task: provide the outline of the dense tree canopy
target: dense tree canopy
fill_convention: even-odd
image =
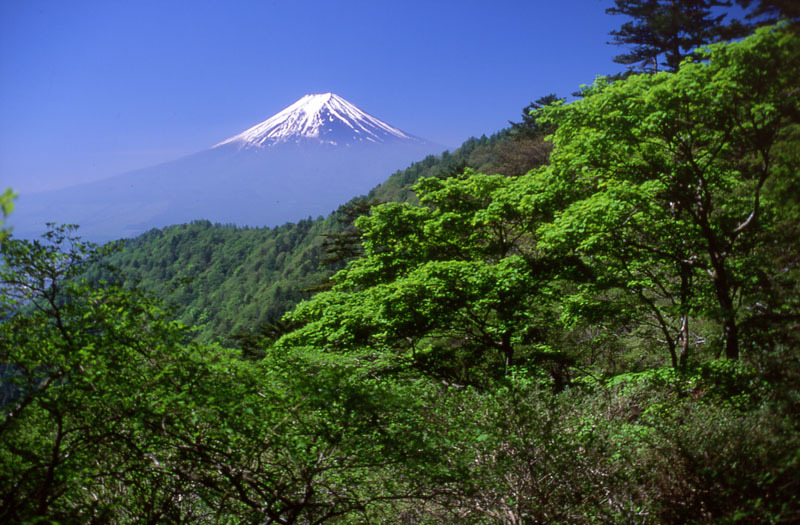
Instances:
[[[403,352],[399,355],[416,367],[430,367],[456,381],[476,381],[473,368],[488,367],[504,371],[525,354],[540,354],[548,321],[547,306],[555,261],[538,260],[526,225],[534,222],[506,201],[513,179],[499,175],[487,176],[467,171],[462,177],[422,180],[415,188],[423,206],[388,204],[375,208],[372,216],[358,220],[364,236],[365,255],[336,276],[334,288],[301,305],[288,319],[309,324],[289,336],[283,344],[305,344],[341,350],[388,345]]]
[[[107,252],[74,237],[71,227],[57,227],[42,241],[4,240],[0,281],[4,290],[0,328],[0,356],[2,384],[0,436],[0,519],[5,522],[57,521],[68,522],[197,522],[216,521],[288,523],[324,522],[392,497],[369,489],[377,468],[391,469],[398,460],[398,442],[412,443],[421,454],[428,448],[423,439],[409,441],[406,434],[417,418],[391,385],[360,380],[331,365],[322,370],[311,360],[284,357],[259,364],[237,359],[232,351],[186,343],[187,329],[166,318],[157,301],[136,290],[128,291],[105,283],[96,288],[80,278],[86,266],[100,260]]]
[[[551,177],[551,192],[570,185],[570,196],[554,222],[540,227],[546,245],[580,252],[602,264],[603,285],[619,287],[636,296],[661,331],[673,355],[679,342],[687,353],[690,340],[688,317],[695,312],[722,325],[721,341],[729,359],[739,357],[739,325],[762,313],[756,280],[759,272],[776,273],[766,255],[775,221],[781,221],[777,208],[780,192],[793,186],[798,167],[796,144],[800,111],[799,85],[800,47],[794,34],[765,27],[754,37],[738,44],[712,46],[706,56],[710,61],[685,64],[678,73],[636,77],[609,85],[599,80],[582,101],[549,111],[550,118],[558,122],[552,168],[544,176]],[[551,198],[564,200],[562,193]]]
[[[530,343],[537,324],[548,325],[550,287],[571,268],[583,276],[588,269],[593,277],[572,282],[571,308],[588,310],[610,302],[626,306],[618,311],[642,326],[641,337],[665,343],[673,366],[686,363],[691,347],[720,345],[729,359],[740,357],[740,325],[775,313],[763,311],[757,275],[775,273],[766,253],[773,224],[778,221],[776,191],[792,186],[798,163],[794,148],[800,107],[796,90],[800,68],[796,36],[769,28],[741,44],[713,46],[706,56],[709,60],[685,65],[676,74],[643,75],[610,84],[600,80],[572,105],[547,107],[544,115],[556,127],[552,165],[517,179],[468,173],[457,179],[424,179],[416,187],[422,206],[387,204],[360,221],[367,253],[336,277],[337,286],[300,307],[290,319],[311,323],[298,333],[314,334],[308,343],[323,346],[390,344],[430,347],[431,338],[447,341],[459,335],[464,350],[472,340],[481,348],[497,348],[511,364],[514,344]]]

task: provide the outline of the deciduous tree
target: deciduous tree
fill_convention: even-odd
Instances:
[[[739,325],[759,309],[754,278],[759,271],[775,272],[761,256],[767,244],[764,236],[778,218],[771,211],[778,197],[773,188],[783,187],[797,174],[796,134],[800,104],[797,87],[800,83],[800,45],[795,34],[773,27],[759,30],[756,35],[738,43],[712,46],[704,62],[686,63],[675,73],[636,76],[612,85],[599,80],[582,101],[546,110],[557,126],[552,160],[550,193],[570,186],[570,195],[553,222],[540,229],[545,245],[578,251],[594,263],[605,287],[621,289],[638,298],[638,305],[645,307],[671,351],[674,365],[685,359],[674,352],[679,345],[687,353],[689,317],[701,313],[721,324],[720,340],[727,358],[738,359],[740,346]]]

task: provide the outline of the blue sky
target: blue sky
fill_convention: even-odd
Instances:
[[[372,114],[406,131],[455,149],[467,137],[493,133],[520,117],[521,109],[533,99],[552,92],[566,96],[598,75],[620,70],[611,59],[622,50],[607,44],[609,31],[620,26],[624,19],[603,14],[612,0],[446,1],[312,1],[292,0],[228,1],[4,0],[0,4],[0,187],[11,186],[22,192],[49,189],[101,178],[177,158],[206,148],[269,117],[307,93],[335,92]]]

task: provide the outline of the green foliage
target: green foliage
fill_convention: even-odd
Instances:
[[[196,328],[195,339],[202,342],[225,341],[230,334],[253,329],[261,323],[278,321],[286,310],[308,295],[304,290],[315,285],[329,273],[320,268],[320,259],[324,255],[319,234],[325,228],[335,228],[334,220],[306,220],[274,228],[244,228],[216,225],[203,221],[151,231],[125,243],[125,251],[108,257],[107,262],[119,268],[118,278],[95,268],[86,275],[93,281],[121,278],[129,286],[135,285],[154,292],[176,311],[176,320]]]
[[[414,409],[419,389],[353,375],[346,364],[324,363],[299,351],[275,355],[259,363],[237,359],[236,354],[219,348],[185,344],[186,328],[167,319],[156,301],[140,292],[106,284],[96,287],[79,278],[87,267],[108,254],[73,237],[70,227],[58,227],[42,241],[5,240],[3,244],[3,321],[0,325],[0,360],[3,364],[3,395],[0,435],[0,518],[5,522],[188,522],[223,521],[324,522],[346,514],[362,512],[368,504],[393,498],[375,488],[377,483],[394,492],[391,482],[375,476],[379,472],[390,472],[402,457],[408,462],[430,450],[427,441],[408,437],[420,423]],[[415,450],[409,456],[401,444]]]
[[[556,261],[540,259],[534,252],[529,227],[534,218],[522,215],[514,203],[514,179],[498,175],[488,176],[468,171],[461,177],[422,179],[415,187],[422,205],[388,204],[374,208],[371,216],[358,219],[357,226],[363,231],[365,255],[332,278],[336,286],[299,305],[286,319],[305,325],[285,337],[278,345],[308,345],[342,352],[368,348],[390,348],[399,362],[450,381],[473,383],[482,381],[485,375],[501,377],[510,366],[545,357],[547,324],[553,320],[547,308]],[[551,357],[564,358],[557,351]]]
[[[359,374],[385,380],[443,381],[441,400],[425,408],[426,426],[442,433],[444,447],[423,472],[395,472],[408,483],[436,488],[424,498],[409,501],[402,514],[415,522],[609,522],[675,523],[698,522],[790,522],[798,518],[798,395],[796,338],[797,242],[794,233],[797,214],[797,38],[780,28],[767,28],[743,42],[711,47],[704,62],[685,63],[677,73],[637,76],[610,84],[601,80],[579,101],[542,110],[554,128],[552,164],[515,178],[467,172],[460,177],[424,177],[415,187],[420,203],[385,204],[359,220],[366,252],[334,277],[334,288],[300,304],[286,319],[302,326],[279,339],[273,349],[284,354],[304,345],[330,362],[349,362]],[[714,360],[723,350],[728,360]]]
[[[430,156],[393,175],[365,198],[355,198],[326,218],[309,219],[272,228],[243,228],[200,221],[151,231],[125,242],[125,249],[108,258],[108,262],[121,270],[116,277],[98,268],[92,268],[87,275],[92,281],[120,279],[129,287],[135,285],[159,295],[174,313],[176,319],[194,328],[194,337],[196,341],[244,344],[258,338],[259,327],[277,323],[284,314],[313,292],[331,287],[328,277],[361,253],[360,234],[354,223],[357,217],[369,213],[369,206],[386,201],[417,201],[410,187],[423,177],[450,177],[461,173],[468,165],[517,175],[546,162],[549,151],[541,136],[515,140],[505,131],[489,138],[470,139],[452,153],[445,152],[441,157]]]
[[[710,47],[702,62],[685,62],[677,72],[595,82],[578,102],[539,109],[553,133],[552,163],[536,162],[529,171],[487,175],[468,168],[471,164],[500,165],[508,144],[521,144],[511,131],[469,142],[452,154],[428,158],[392,178],[372,196],[400,200],[372,207],[357,199],[331,217],[270,229],[249,229],[198,223],[154,231],[129,242],[127,253],[79,242],[71,227],[57,227],[38,242],[3,239],[0,278],[0,520],[9,522],[452,523],[788,523],[800,521],[800,333],[800,261],[798,41],[791,29],[765,28],[744,41]],[[339,272],[281,320],[279,314],[300,297],[277,291],[291,278],[295,291],[336,268]],[[164,312],[159,301],[136,286],[132,276],[170,300],[181,318],[201,328],[194,333]],[[196,342],[227,337],[238,345],[238,351]],[[322,271],[326,242],[335,261]],[[110,261],[123,270],[100,269]]]
[[[146,501],[149,484],[156,482],[159,475],[150,469],[147,453],[159,439],[143,432],[136,419],[145,407],[149,382],[157,375],[155,362],[176,346],[184,331],[163,319],[156,307],[143,296],[114,287],[95,289],[76,279],[84,270],[107,253],[74,238],[69,227],[60,227],[48,233],[43,241],[4,240],[2,246],[3,321],[0,325],[0,361],[5,365],[2,421],[0,427],[2,490],[0,497],[0,514],[4,521],[26,521],[36,516],[69,521],[105,520],[124,500],[126,507],[158,505],[161,493]]]
[[[497,173],[509,176],[519,175],[548,162],[550,147],[541,133],[520,136],[514,132],[512,123],[512,129],[502,130],[489,137],[469,138],[457,149],[451,153],[446,151],[440,157],[430,156],[390,176],[388,180],[370,192],[367,197],[382,202],[418,202],[411,188],[415,183],[424,178],[445,178],[461,174],[465,169],[470,168],[482,173]]]
[[[358,218],[369,214],[372,207],[380,204],[380,202],[355,199],[337,209],[336,219],[343,225],[343,231],[336,233],[325,233],[321,234],[325,239],[322,245],[327,255],[321,262],[330,268],[341,269],[345,263],[358,257],[364,253],[361,244],[361,231],[354,225]]]
[[[619,377],[606,384],[604,408],[614,431],[610,438],[616,442],[619,451],[616,457],[627,468],[625,484],[637,488],[627,494],[641,508],[648,508],[651,521],[659,523],[712,522],[780,523],[794,521],[798,515],[798,501],[795,495],[800,464],[796,453],[798,444],[797,419],[788,417],[767,401],[765,394],[773,388],[744,367],[725,361],[712,363],[691,371],[656,371]],[[779,496],[784,488],[790,491]]]
[[[510,133],[516,137],[528,137],[545,136],[550,134],[555,130],[552,126],[539,120],[540,114],[540,110],[544,107],[558,103],[563,103],[565,99],[560,99],[556,94],[549,94],[535,100],[523,109],[522,116],[522,122],[516,123],[510,122],[511,126]]]
[[[16,196],[9,187],[0,195],[0,212],[2,215],[2,219],[0,219],[0,240],[4,239],[8,234],[7,230],[4,228],[5,220],[4,220],[13,209],[13,201]]]
[[[782,220],[772,211],[782,198],[772,192],[772,186],[792,185],[798,164],[794,149],[796,142],[798,103],[796,88],[800,68],[797,37],[790,33],[766,27],[742,43],[712,46],[705,63],[685,63],[677,73],[634,77],[611,84],[599,80],[584,99],[565,107],[548,108],[545,113],[558,124],[550,173],[539,175],[548,179],[550,197],[561,209],[553,222],[539,227],[544,247],[591,257],[601,275],[588,292],[594,297],[603,289],[623,291],[666,341],[674,365],[684,362],[690,347],[690,321],[698,323],[697,314],[721,325],[718,340],[729,358],[739,357],[739,326],[758,310],[759,287],[753,285],[758,273],[775,274],[774,262],[764,255],[770,250],[768,236]],[[708,337],[703,324],[694,338],[699,341]],[[565,203],[561,190],[568,185],[572,190]],[[797,202],[789,206],[796,215]]]

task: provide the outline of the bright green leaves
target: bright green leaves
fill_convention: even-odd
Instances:
[[[569,105],[544,109],[545,118],[557,125],[551,166],[540,177],[556,182],[550,192],[567,190],[568,196],[560,202],[553,221],[539,226],[540,247],[562,253],[576,252],[597,269],[598,280],[624,291],[640,304],[674,356],[678,341],[687,352],[689,337],[699,343],[706,337],[687,328],[689,312],[703,312],[721,325],[718,339],[724,343],[728,357],[738,357],[737,324],[747,309],[739,306],[747,295],[752,271],[757,263],[753,249],[768,218],[763,212],[765,183],[781,175],[788,157],[773,154],[797,119],[800,104],[796,87],[800,82],[800,46],[795,35],[775,28],[766,28],[742,42],[711,46],[703,63],[685,62],[675,74],[640,75],[610,84],[601,79],[585,92],[584,98]],[[594,288],[586,292],[597,295],[602,289]]]
[[[374,208],[372,216],[359,218],[358,226],[363,232],[366,257],[349,267],[346,276],[340,275],[334,279],[343,286],[367,286],[390,281],[415,266],[429,260],[470,260],[490,258],[496,260],[516,249],[522,248],[521,218],[517,208],[510,204],[502,202],[502,196],[514,180],[498,175],[488,176],[467,171],[464,175],[446,179],[424,179],[415,186],[423,206],[390,203]]]
[[[13,211],[14,205],[13,201],[17,195],[8,187],[4,192],[0,194],[0,242],[8,236],[8,232],[6,228],[4,228],[5,218]]]
[[[158,364],[170,355],[186,332],[165,319],[161,310],[144,296],[108,285],[98,290],[78,280],[77,275],[107,252],[73,238],[69,228],[60,227],[47,234],[45,242],[9,239],[3,242],[3,265],[0,276],[5,297],[16,299],[7,303],[0,329],[0,361],[3,367],[4,410],[0,422],[2,489],[0,493],[0,515],[7,521],[26,521],[37,516],[58,518],[67,521],[90,521],[130,496],[129,505],[139,494],[137,486],[156,475],[139,451],[152,449],[160,440],[155,434],[142,434],[142,416],[148,412],[147,391],[158,387]]]
[[[685,62],[678,72],[635,76],[612,83],[602,78],[584,90],[584,98],[570,104],[543,108],[541,117],[554,127],[552,164],[518,177],[479,174],[468,170],[458,177],[422,179],[415,187],[421,205],[389,204],[377,207],[357,223],[364,236],[365,255],[334,277],[335,288],[301,305],[288,319],[304,326],[283,340],[281,345],[312,345],[328,350],[384,353],[414,364],[426,354],[442,361],[487,363],[494,354],[507,366],[547,348],[570,347],[569,339],[586,337],[579,330],[595,333],[598,341],[618,340],[609,346],[651,350],[669,357],[673,366],[683,366],[697,349],[723,347],[730,358],[738,357],[738,324],[750,317],[764,279],[756,277],[772,272],[762,251],[777,215],[773,187],[788,187],[796,162],[791,145],[798,108],[796,91],[798,64],[797,41],[774,27],[742,42],[710,47],[707,62]]]
[[[541,322],[551,296],[548,280],[563,268],[537,257],[532,232],[534,217],[542,213],[533,206],[525,207],[522,202],[531,189],[519,187],[517,178],[478,174],[468,170],[463,175],[446,179],[424,179],[416,186],[422,206],[387,204],[374,208],[371,216],[359,218],[358,226],[364,233],[365,256],[353,262],[335,277],[336,287],[301,304],[287,319],[304,325],[280,341],[278,346],[309,345],[338,352],[371,351],[396,356],[397,361],[423,372],[449,375],[448,380],[465,381],[479,368],[490,375],[500,374],[517,359],[523,359],[527,348],[544,333],[531,328]]]

